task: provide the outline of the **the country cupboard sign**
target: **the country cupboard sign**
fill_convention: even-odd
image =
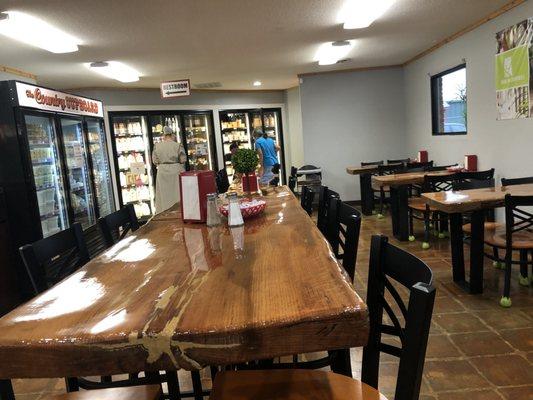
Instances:
[[[17,96],[19,105],[43,110],[68,113],[73,114],[99,117],[103,117],[103,104],[99,101],[40,87],[19,82],[16,82]]]

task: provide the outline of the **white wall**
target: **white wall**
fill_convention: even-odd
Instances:
[[[421,149],[428,149],[429,158],[444,164],[464,161],[464,154],[477,154],[479,169],[496,168],[496,178],[529,176],[533,175],[533,163],[531,159],[531,153],[533,146],[533,119],[496,121],[496,98],[494,78],[494,60],[496,48],[495,33],[511,25],[533,16],[533,2],[526,2],[521,5],[409,65],[404,69],[406,110],[406,137],[410,154],[414,154]],[[466,59],[467,69],[467,116],[468,134],[464,136],[432,136],[431,131],[430,79],[428,74],[434,74],[462,63],[462,59]]]
[[[345,201],[360,199],[359,181],[358,177],[346,174],[346,167],[356,165],[363,161],[372,161],[390,158],[403,158],[412,154],[407,152],[404,113],[404,91],[403,72],[401,68],[390,69],[326,74],[304,77],[300,87],[303,129],[305,163],[323,167],[323,183],[338,192]]]
[[[285,101],[287,113],[287,131],[284,136],[285,138],[285,145],[288,146],[289,154],[286,165],[287,171],[290,171],[290,166],[300,167],[304,165],[304,150],[302,124],[302,119],[300,95],[300,91],[299,87],[289,89],[285,91]]]

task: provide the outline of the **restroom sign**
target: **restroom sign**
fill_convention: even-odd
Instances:
[[[188,79],[181,80],[162,82],[160,86],[161,94],[161,98],[169,98],[186,96],[190,96],[190,80]]]

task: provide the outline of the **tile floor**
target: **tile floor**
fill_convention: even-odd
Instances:
[[[451,258],[447,239],[434,238],[430,250],[422,250],[420,242],[399,244],[427,262],[434,272],[437,295],[425,366],[420,398],[424,400],[479,400],[507,399],[520,400],[533,400],[533,288],[519,287],[516,268],[513,274],[512,289],[513,306],[509,309],[502,309],[498,304],[501,294],[504,271],[494,269],[490,260],[486,261],[484,277],[485,292],[481,295],[468,295],[453,283],[451,276]],[[366,280],[369,256],[368,252],[371,235],[380,233],[391,236],[390,219],[382,219],[372,216],[363,218],[357,266],[357,276],[354,284],[361,297],[366,298]],[[42,400],[51,394],[64,392],[63,379],[39,379],[35,380],[14,380],[14,386],[17,400]],[[380,371],[380,389],[389,399],[393,398],[398,363],[393,357],[385,355],[382,359]],[[355,377],[360,376],[362,349],[352,349],[352,367]],[[191,387],[189,374],[180,371],[181,387],[186,390]],[[208,388],[210,383],[207,371],[202,380]]]

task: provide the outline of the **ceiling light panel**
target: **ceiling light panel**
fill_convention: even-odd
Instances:
[[[395,0],[346,0],[338,16],[339,22],[344,24],[344,29],[359,29],[368,27],[376,20],[386,13],[389,8],[394,4]]]
[[[354,46],[354,40],[349,40],[343,41],[331,42],[323,43],[319,48],[316,54],[315,59],[319,65],[331,65],[336,63],[347,56]]]
[[[13,39],[33,46],[38,47],[53,53],[66,53],[78,51],[78,44],[80,43],[78,39],[35,17],[21,12],[13,11],[9,11],[0,13],[0,34],[7,36]]]
[[[86,65],[90,70],[108,78],[117,80],[124,83],[133,82],[138,81],[140,73],[133,68],[123,63],[116,61],[109,61],[107,62],[96,62]]]

